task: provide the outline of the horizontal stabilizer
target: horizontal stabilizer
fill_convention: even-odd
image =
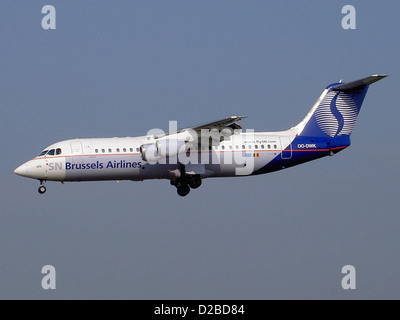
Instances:
[[[371,75],[371,76],[358,80],[334,86],[332,88],[333,91],[342,91],[355,90],[364,87],[380,80],[388,76],[389,75]]]

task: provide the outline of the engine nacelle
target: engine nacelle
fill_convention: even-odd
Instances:
[[[180,154],[186,152],[186,143],[184,140],[170,139],[163,140],[159,140],[154,143],[140,145],[140,153],[143,160],[151,163],[155,163],[160,160],[172,157],[176,157]]]
[[[150,144],[144,144],[140,146],[140,152],[141,158],[145,161],[151,162],[155,162],[159,159],[157,150],[156,145],[157,144],[152,143]]]
[[[183,140],[171,139],[167,139],[165,140],[158,140],[156,143],[158,154],[161,158],[177,157],[178,155],[186,152],[186,142]]]

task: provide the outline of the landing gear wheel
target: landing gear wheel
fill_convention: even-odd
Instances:
[[[188,183],[190,187],[190,188],[195,189],[201,186],[202,182],[201,178],[197,176],[191,176],[193,177],[189,177],[188,182]]]
[[[177,191],[178,195],[182,196],[183,197],[190,193],[190,187],[187,185],[182,185],[178,187],[177,186]]]
[[[44,194],[46,191],[46,187],[42,185],[38,188],[38,191],[40,194]]]

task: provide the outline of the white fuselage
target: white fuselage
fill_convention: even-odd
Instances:
[[[137,180],[154,179],[168,179],[173,180],[181,176],[182,163],[185,164],[186,173],[199,174],[201,178],[244,175],[249,175],[261,168],[278,156],[291,158],[291,151],[281,152],[291,145],[295,136],[289,131],[269,133],[264,132],[247,134],[243,133],[232,135],[230,139],[222,142],[218,145],[197,150],[189,155],[185,153],[176,158],[162,159],[156,163],[145,162],[140,152],[140,146],[147,143],[152,143],[158,140],[151,136],[116,138],[100,138],[74,139],[62,141],[49,146],[45,150],[54,151],[41,156],[40,155],[25,163],[14,171],[18,174],[40,180],[59,181]]]

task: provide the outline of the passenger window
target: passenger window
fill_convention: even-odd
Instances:
[[[277,147],[277,145],[274,145],[275,150]]]
[[[229,145],[229,149],[232,150],[232,145]]]
[[[126,152],[126,148],[123,148],[123,152]]]
[[[263,145],[261,145],[261,149],[264,149],[266,147]]]
[[[258,145],[255,145],[255,149],[258,149]]]
[[[224,150],[225,148],[225,146],[220,147]]]
[[[116,152],[120,152],[120,149],[118,148],[117,147]]]
[[[98,149],[95,149],[95,153],[98,153]]]
[[[56,155],[58,155],[62,153],[62,152],[61,148],[57,148],[56,151]]]
[[[102,153],[105,153],[105,149],[102,149]]]
[[[237,149],[239,149],[239,146],[237,145],[234,147]]]
[[[48,155],[54,155],[55,151],[55,149],[51,149],[47,154]]]
[[[248,147],[248,149],[251,149],[252,148],[250,144]]]
[[[242,145],[242,149],[244,150],[245,149],[245,145]]]
[[[268,149],[272,148],[270,147],[272,146],[268,145]]]
[[[111,147],[110,149],[109,147],[108,152],[111,153],[112,151]]]

